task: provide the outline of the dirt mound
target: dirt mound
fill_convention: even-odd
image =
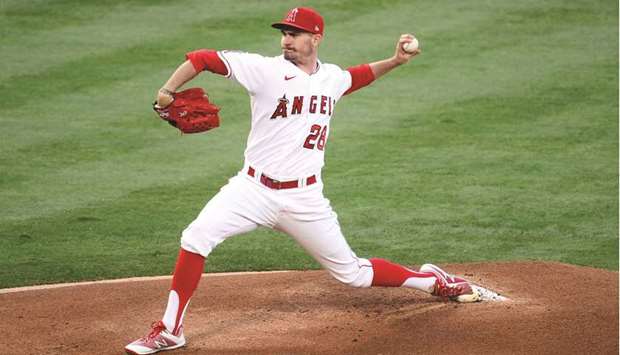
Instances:
[[[618,354],[618,272],[554,263],[523,262],[447,265],[446,269],[503,294],[512,300],[508,302],[465,304],[447,303],[411,289],[391,288],[352,289],[338,283],[322,271],[293,272],[249,275],[204,276],[185,320],[188,347],[165,354],[425,354],[535,353],[556,354]],[[150,323],[163,315],[170,280],[97,284],[0,294],[0,313],[4,325],[0,348],[4,354],[68,354],[75,353],[120,354],[125,345],[147,332]]]

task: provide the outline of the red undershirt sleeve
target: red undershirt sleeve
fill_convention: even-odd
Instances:
[[[228,75],[228,71],[226,66],[219,56],[215,50],[203,49],[193,51],[186,54],[186,59],[190,61],[197,72],[200,72],[204,70],[207,70],[214,73],[226,76]]]
[[[348,68],[347,69],[351,76],[352,81],[351,86],[343,95],[347,95],[372,83],[375,79],[374,75],[371,68],[369,64],[363,64]]]

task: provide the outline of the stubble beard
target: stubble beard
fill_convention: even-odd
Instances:
[[[296,62],[295,61],[297,57],[296,52],[292,51],[289,50],[289,51],[283,49],[283,54],[285,59],[292,62]]]
[[[309,58],[311,55],[311,51],[308,51],[308,53],[304,53],[294,49],[285,50],[283,47],[282,51],[284,58],[289,61],[297,65],[304,64],[304,58]]]

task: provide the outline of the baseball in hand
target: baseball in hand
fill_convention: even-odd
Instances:
[[[403,50],[408,53],[413,53],[419,46],[419,41],[414,37],[412,41],[404,44],[403,46]]]

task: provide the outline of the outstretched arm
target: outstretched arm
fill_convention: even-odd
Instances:
[[[414,38],[414,36],[410,34],[403,34],[397,43],[395,52],[393,56],[387,59],[368,64],[364,64],[353,67],[347,69],[351,75],[351,85],[343,95],[347,95],[368,85],[378,78],[400,65],[407,63],[411,58],[417,55],[422,51],[419,48],[412,52],[406,52],[403,48],[404,44],[411,42]]]
[[[408,62],[412,58],[422,52],[419,48],[414,51],[410,53],[405,51],[403,47],[405,44],[410,42],[413,40],[414,36],[410,34],[403,34],[397,43],[396,48],[394,55],[390,58],[372,63],[370,63],[370,67],[374,75],[375,80],[395,68],[399,66]]]

